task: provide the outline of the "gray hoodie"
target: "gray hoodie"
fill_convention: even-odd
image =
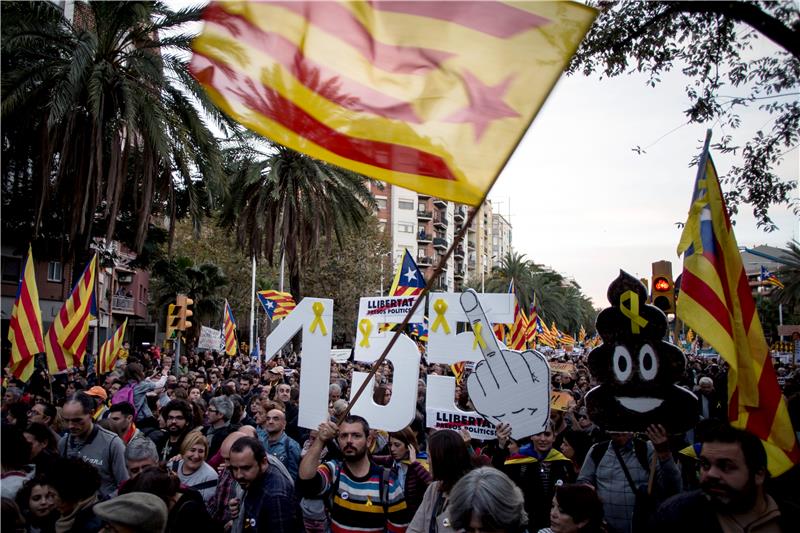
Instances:
[[[94,466],[98,470],[101,480],[101,486],[99,492],[99,500],[105,500],[111,497],[117,489],[120,483],[128,479],[125,457],[125,445],[118,435],[95,424],[85,441],[82,441],[70,435],[63,436],[59,441],[58,450],[62,457],[77,457]]]

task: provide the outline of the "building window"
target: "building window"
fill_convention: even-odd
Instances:
[[[15,257],[3,256],[2,259],[2,281],[16,283],[20,282],[22,262],[20,258]]]
[[[62,266],[61,262],[57,261],[52,261],[48,263],[48,269],[47,280],[53,282],[62,282],[63,278]]]
[[[399,232],[406,233],[415,233],[415,226],[412,224],[398,223],[398,226]]]
[[[413,200],[398,200],[398,207],[399,209],[408,210],[413,210],[414,208],[414,204]]]
[[[385,210],[387,205],[387,200],[384,198],[376,198],[376,203],[378,211],[379,210]]]

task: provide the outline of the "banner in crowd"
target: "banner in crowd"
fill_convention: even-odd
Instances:
[[[223,351],[225,347],[224,339],[221,330],[216,329],[204,326],[201,326],[201,330],[200,337],[197,344],[197,348],[203,350],[210,350]]]

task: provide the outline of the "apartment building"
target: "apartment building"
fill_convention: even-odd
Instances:
[[[402,260],[405,250],[409,250],[426,277],[445,253],[465,223],[472,208],[385,183],[380,187],[372,183],[371,187],[378,204],[376,215],[383,229],[389,233],[391,240],[392,272]],[[497,265],[504,254],[511,250],[511,226],[505,218],[493,213],[491,202],[486,201],[462,240],[446,263],[444,270],[432,289],[438,291],[460,291],[468,280],[477,280],[490,275],[492,267]],[[497,241],[497,247],[492,246]]]

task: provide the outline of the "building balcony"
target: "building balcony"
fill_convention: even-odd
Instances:
[[[447,250],[448,246],[449,248],[449,243],[446,239],[438,237],[434,237],[436,238],[433,238],[433,244],[434,248],[442,250]]]
[[[471,251],[475,250],[475,243],[472,241],[468,241],[467,244],[468,249]]]
[[[460,221],[464,221],[466,216],[466,209],[462,206],[458,206],[454,211],[454,220],[458,222]]]
[[[444,229],[448,226],[448,222],[447,219],[441,216],[436,216],[433,221],[434,226],[437,227]]]
[[[456,259],[463,259],[465,254],[462,246],[458,246],[454,251],[454,255]]]
[[[431,266],[433,262],[433,258],[431,256],[423,255],[418,255],[416,261],[417,265],[421,267],[426,267]]]
[[[418,192],[418,200],[422,200],[422,201],[426,200],[430,198],[430,195],[426,193]]]
[[[112,313],[124,314],[128,314],[132,315],[135,314],[135,301],[133,297],[121,296],[113,296],[112,301]]]
[[[433,216],[433,215],[432,211],[424,210],[418,210],[417,215],[418,220],[431,220]]]
[[[441,208],[446,208],[447,206],[447,201],[439,198],[434,198],[433,201],[434,206]]]
[[[427,233],[423,231],[420,231],[417,236],[417,242],[420,243],[426,244],[431,243],[433,238],[432,235]]]
[[[439,292],[448,292],[448,289],[446,280],[442,277],[441,277],[435,281],[433,285],[432,290]]]

